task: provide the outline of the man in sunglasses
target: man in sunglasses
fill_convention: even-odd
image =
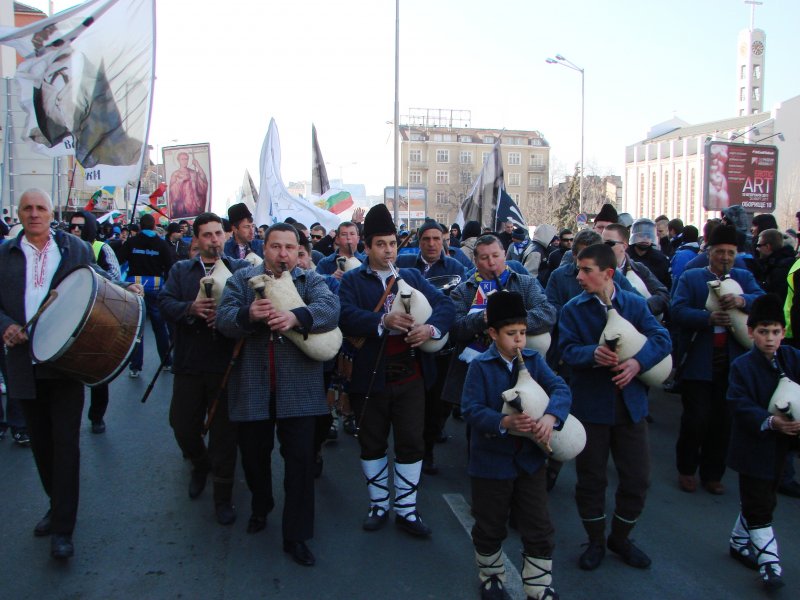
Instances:
[[[574,234],[570,228],[560,230],[558,241],[558,246],[549,253],[548,262],[552,269],[558,268],[565,252],[572,249],[574,240]]]

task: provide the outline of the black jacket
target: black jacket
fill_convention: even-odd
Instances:
[[[788,283],[787,279],[789,270],[794,263],[795,258],[793,249],[787,246],[782,246],[780,249],[764,259],[758,259],[759,269],[759,276],[758,281],[760,286],[768,293],[773,293],[779,296],[780,300],[785,300],[788,292]]]
[[[157,235],[149,236],[143,232],[127,240],[121,249],[119,255],[119,262],[128,262],[128,276],[151,276],[166,277],[174,261],[168,243]]]
[[[648,247],[644,254],[639,255],[632,244],[627,251],[628,256],[633,260],[644,264],[668,290],[671,289],[671,284],[670,263],[668,258],[659,250],[652,246]]]

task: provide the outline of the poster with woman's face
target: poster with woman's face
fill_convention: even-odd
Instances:
[[[191,219],[211,209],[211,188],[210,147],[208,143],[199,144],[168,147],[163,148],[163,161],[167,185],[167,192],[166,196],[169,215],[172,220],[179,219]]]

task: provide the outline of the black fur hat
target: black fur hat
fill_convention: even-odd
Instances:
[[[486,312],[488,326],[496,328],[496,324],[506,321],[519,319],[522,323],[527,321],[527,313],[522,295],[516,292],[506,291],[492,293],[488,298]]]

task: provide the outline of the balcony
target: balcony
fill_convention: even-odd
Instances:
[[[428,169],[428,162],[420,160],[410,160],[409,163],[408,168],[413,169]]]
[[[542,192],[546,189],[544,185],[542,184],[533,185],[535,184],[529,184],[527,187],[528,191],[538,192]]]
[[[539,173],[545,172],[547,166],[543,165],[531,165],[529,164],[527,168],[528,172]]]

